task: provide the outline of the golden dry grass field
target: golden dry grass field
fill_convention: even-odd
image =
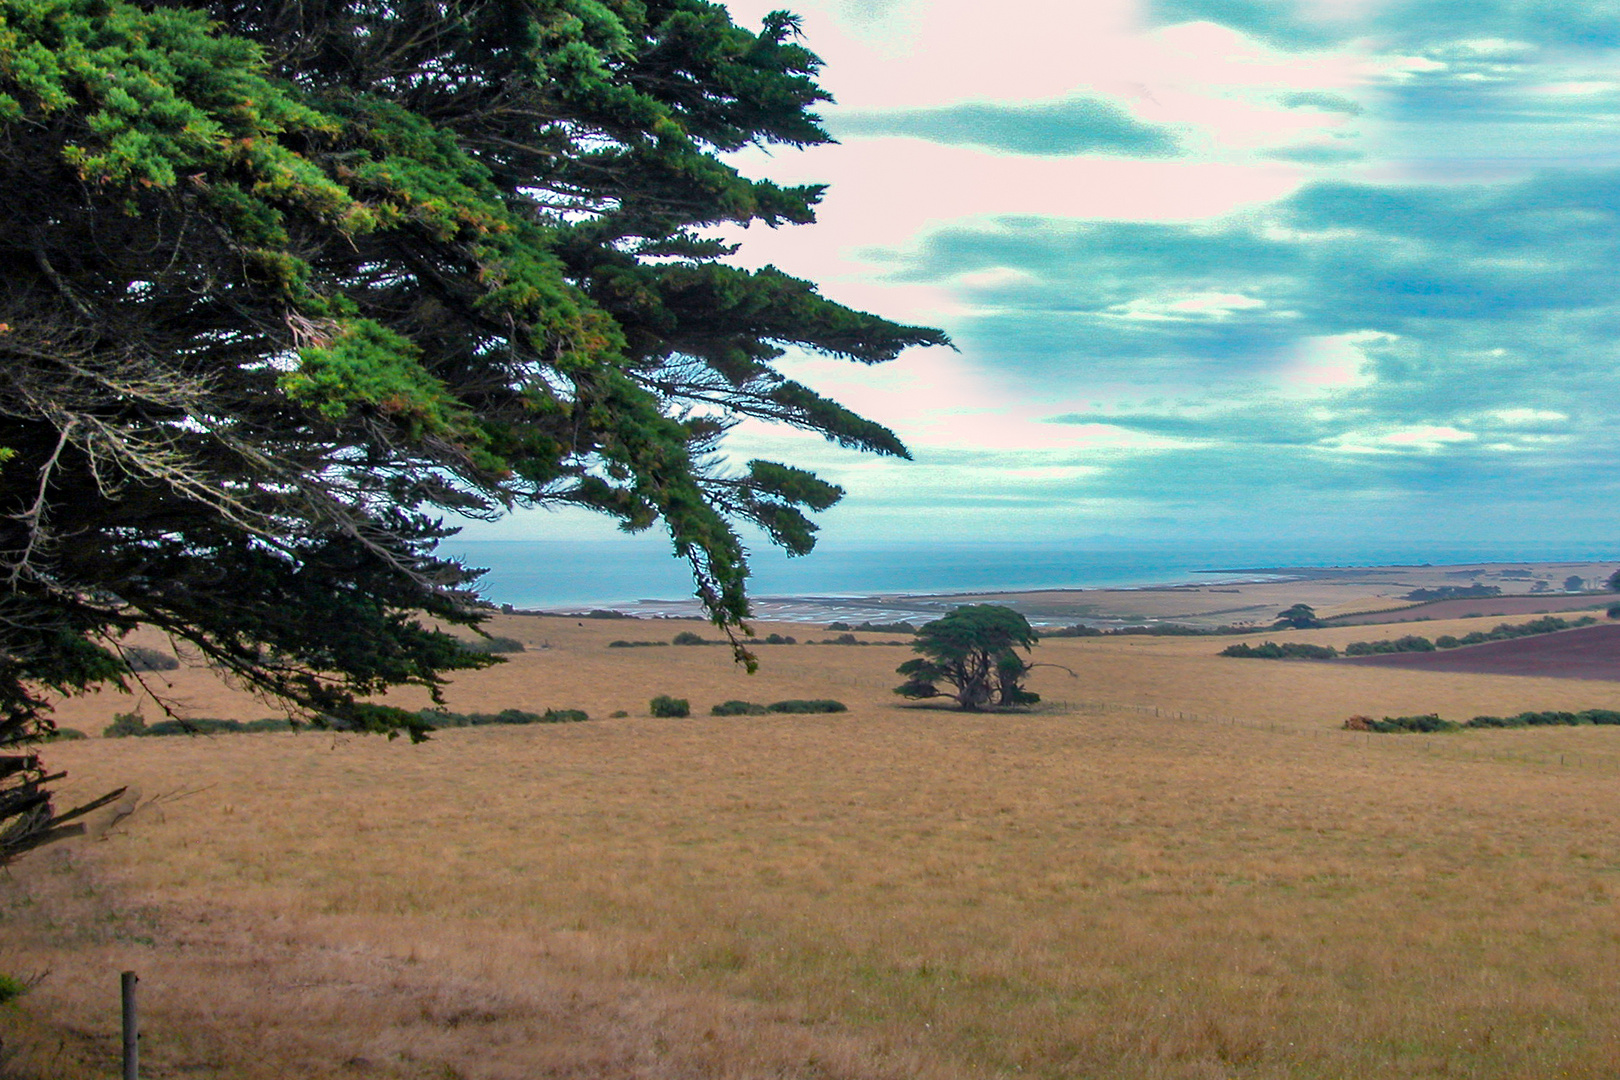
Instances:
[[[1620,728],[1569,728],[1372,737],[1336,730],[1346,715],[1437,711],[1451,718],[1534,709],[1620,708],[1620,683],[1430,673],[1218,658],[1219,638],[1054,639],[1037,648],[1033,683],[1047,700],[1030,714],[976,716],[908,705],[889,693],[904,647],[762,646],[763,671],[749,678],[717,647],[606,648],[611,638],[665,639],[695,623],[501,617],[490,628],[530,644],[507,665],[460,679],[449,697],[454,709],[584,707],[591,723],[447,730],[423,746],[317,733],[86,741],[50,746],[49,761],[70,771],[68,797],[136,784],[133,814],[17,864],[0,887],[0,972],[49,975],[0,1018],[10,1073],[22,1078],[115,1076],[118,971],[141,973],[144,1076],[481,1078],[1460,1077],[1613,1076],[1620,1043]],[[200,715],[251,718],[272,710],[185,670],[160,687]],[[706,717],[714,702],[833,696],[850,711],[820,716]],[[63,704],[62,722],[95,731],[130,701],[107,695]],[[1366,626],[1273,635],[1341,645],[1381,634]],[[661,692],[691,699],[692,719],[651,719],[646,701]],[[1429,636],[1479,627],[1460,621],[1423,625]],[[805,627],[761,626],[803,638],[831,636]]]

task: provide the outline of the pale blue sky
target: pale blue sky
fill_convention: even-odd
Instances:
[[[743,262],[773,264],[821,283],[827,295],[892,317],[945,327],[961,351],[921,350],[879,369],[798,357],[792,374],[897,431],[914,450],[914,463],[868,459],[790,432],[750,426],[733,434],[737,458],[766,455],[811,466],[850,491],[823,526],[843,538],[1070,539],[1105,533],[1148,538],[1347,537],[1603,540],[1613,536],[1620,352],[1620,4],[1597,2],[1278,0],[1009,0],[987,11],[979,0],[809,0],[796,6],[837,103],[823,112],[840,146],[737,156],[750,173],[832,185],[817,226],[741,232]],[[468,536],[598,536],[601,527],[560,515],[527,516]],[[751,25],[777,3],[736,2],[733,16]]]

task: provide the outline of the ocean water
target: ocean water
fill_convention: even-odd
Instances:
[[[889,617],[931,616],[937,606],[907,602],[909,596],[977,591],[1150,586],[1198,581],[1208,583],[1269,577],[1262,571],[1282,567],[1404,565],[1494,562],[1620,561],[1620,542],[1525,544],[1305,541],[1191,542],[956,543],[857,545],[824,542],[809,556],[790,560],[774,549],[754,553],[750,592],[759,615],[784,618]],[[688,568],[671,557],[669,543],[636,539],[596,543],[572,541],[459,541],[445,549],[488,571],[481,584],[490,600],[526,609],[569,610],[600,608],[639,614],[696,614]]]

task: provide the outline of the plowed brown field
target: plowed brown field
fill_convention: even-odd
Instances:
[[[1448,672],[1614,681],[1620,679],[1620,625],[1609,624],[1425,653],[1398,653],[1348,659],[1340,662],[1372,667],[1396,668],[1414,671]]]

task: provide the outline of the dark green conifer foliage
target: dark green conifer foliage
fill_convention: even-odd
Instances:
[[[495,662],[424,623],[475,624],[474,571],[434,554],[445,513],[495,517],[517,506],[582,505],[638,530],[662,521],[715,622],[730,633],[747,617],[745,555],[733,525],[752,520],[794,554],[811,548],[815,528],[803,512],[828,507],[842,492],[798,469],[765,461],[726,471],[713,454],[727,429],[745,416],[786,422],[852,448],[905,456],[895,435],[776,373],[771,364],[788,346],[874,363],[944,336],[843,308],[780,271],[735,269],[708,226],[809,223],[821,190],[746,179],[718,156],[752,144],[803,146],[828,141],[812,109],[825,98],[794,18],[778,12],[752,33],[704,0],[216,1],[0,0],[0,718],[0,739],[43,733],[47,699],[129,674],[107,642],[139,622],[164,628],[252,686],[289,700],[311,721],[421,735],[420,717],[359,700],[391,684],[439,688],[445,673]]]

